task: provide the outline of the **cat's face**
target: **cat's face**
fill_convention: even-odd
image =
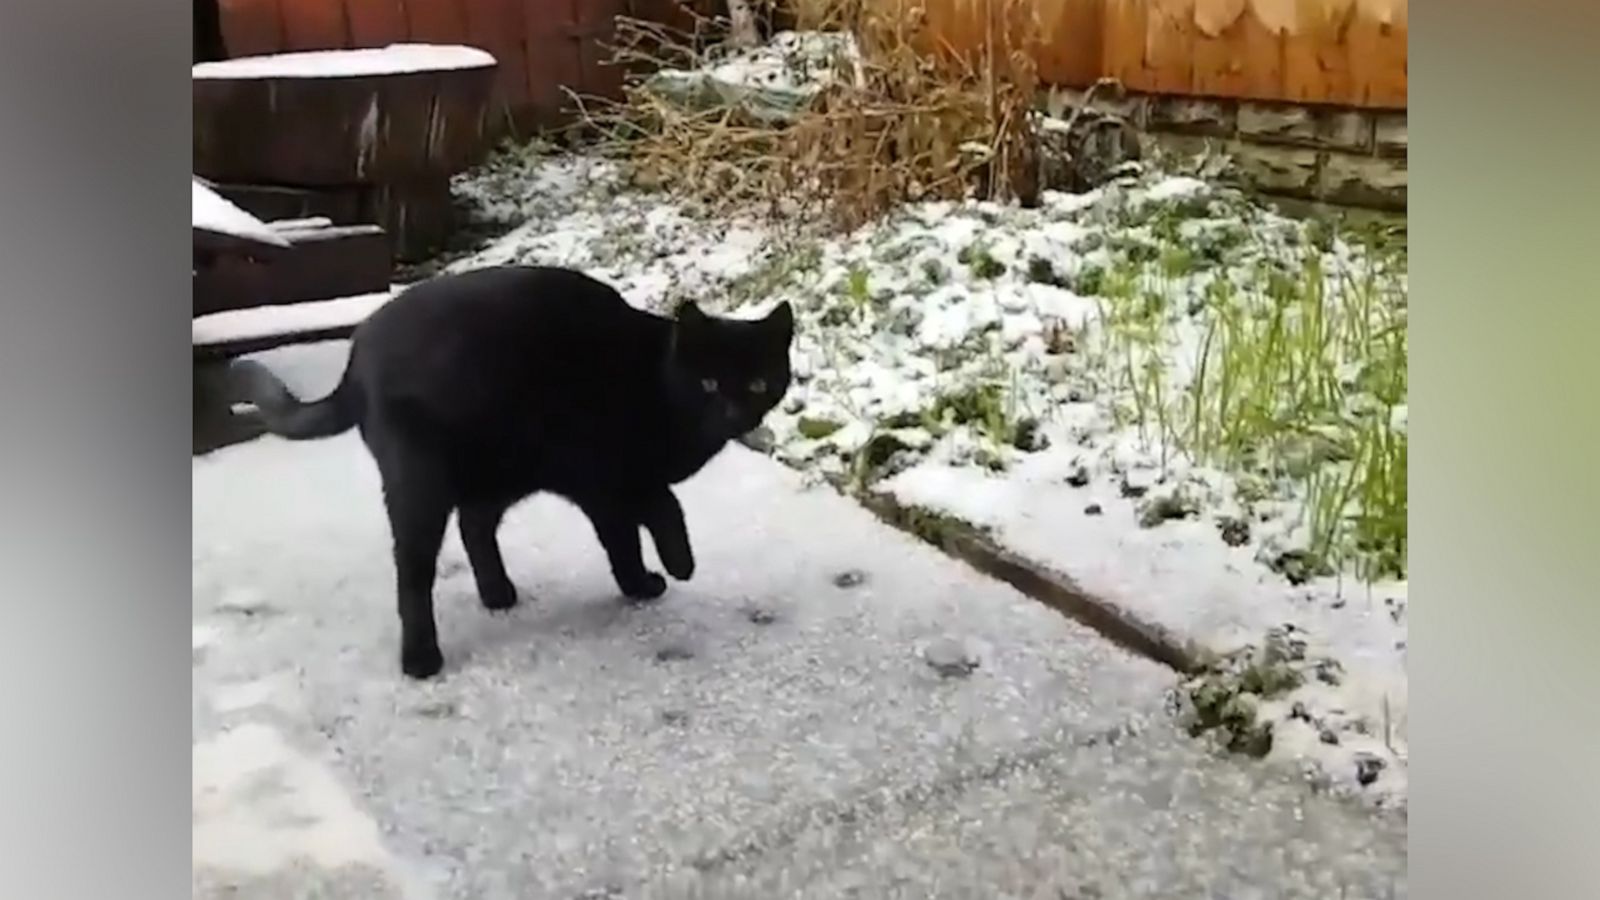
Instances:
[[[761,320],[739,320],[708,316],[692,303],[685,303],[678,312],[674,335],[672,361],[674,393],[684,411],[695,418],[703,435],[714,440],[730,440],[754,429],[783,398],[791,379],[789,352],[794,330],[793,311],[786,301]]]

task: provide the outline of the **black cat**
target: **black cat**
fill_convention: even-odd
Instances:
[[[694,561],[681,509],[670,488],[700,470],[728,441],[755,428],[789,388],[793,313],[786,302],[758,321],[709,317],[690,302],[680,308],[675,321],[630,307],[613,288],[581,273],[560,268],[505,266],[441,276],[407,289],[354,331],[347,368],[339,385],[321,401],[301,402],[263,365],[246,359],[234,363],[230,374],[239,398],[256,406],[269,431],[289,439],[320,439],[357,426],[380,471],[393,540],[402,635],[401,668],[410,677],[430,678],[443,667],[431,605],[436,559],[453,509],[483,604],[492,611],[510,608],[518,601],[497,547],[497,528],[509,506],[538,491],[554,493],[575,503],[592,523],[622,593],[635,600],[659,597],[667,582],[643,564],[639,529],[649,530],[665,570],[679,581],[692,577]]]

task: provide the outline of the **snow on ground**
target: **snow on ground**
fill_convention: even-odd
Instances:
[[[883,524],[845,498],[743,448],[730,448],[680,490],[699,562],[695,576],[647,605],[621,601],[591,530],[571,505],[546,496],[516,506],[499,533],[509,572],[526,599],[503,615],[482,610],[456,528],[446,534],[435,603],[446,672],[422,684],[397,672],[392,563],[376,469],[356,433],[303,443],[265,437],[196,458],[193,467],[194,896],[208,898],[943,897],[1050,896],[1327,898],[1405,896],[1405,820],[1312,796],[1286,772],[1205,752],[1164,714],[1170,673]],[[336,384],[350,352],[347,341],[274,350],[259,357],[302,395],[319,396]],[[933,654],[953,643],[966,666]]]
[[[719,287],[751,271],[761,261],[767,234],[752,222],[709,222],[697,219],[658,196],[643,196],[617,189],[615,168],[602,161],[570,156],[527,166],[496,164],[460,184],[460,192],[478,203],[484,216],[491,221],[517,224],[507,235],[479,253],[451,264],[448,272],[508,263],[532,263],[580,268],[615,285],[632,303],[663,312],[680,298],[708,299]]]
[[[832,83],[842,64],[850,64],[858,59],[853,35],[843,32],[805,32],[783,31],[761,46],[736,51],[700,70],[663,69],[654,76],[662,82],[676,82],[682,85],[710,82],[736,88],[758,89],[809,97]]]
[[[810,104],[819,93],[843,78],[862,85],[865,77],[853,35],[841,32],[800,32],[784,31],[762,46],[726,52],[693,69],[664,68],[651,75],[644,87],[673,102],[695,108],[741,108],[745,114],[773,123],[791,121],[796,113]]]
[[[496,59],[489,53],[478,48],[457,45],[409,44],[394,44],[383,47],[342,50],[323,50],[241,57],[234,59],[196,64],[192,68],[192,77],[198,79],[361,77],[429,71],[480,68],[496,65]]]
[[[820,90],[832,81],[840,64],[856,61],[857,53],[853,35],[846,32],[805,32],[781,31],[765,44],[736,53],[710,68],[710,77],[724,82],[749,86],[812,93]]]
[[[195,865],[264,874],[306,857],[329,869],[358,863],[386,871],[399,868],[382,845],[376,822],[361,812],[328,769],[295,752],[278,731],[262,723],[250,723],[195,745],[193,753],[194,854]],[[259,805],[277,815],[246,809],[245,796],[262,794],[261,775],[272,772],[280,780],[281,795]],[[260,705],[246,702],[235,709]]]
[[[735,314],[756,313],[782,298],[794,302],[802,324],[794,354],[796,384],[769,423],[773,455],[818,479],[867,481],[909,503],[945,512],[987,528],[1009,548],[1068,574],[1131,615],[1198,646],[1223,655],[1290,629],[1304,683],[1259,704],[1260,715],[1274,722],[1273,754],[1305,762],[1322,781],[1389,804],[1404,804],[1406,756],[1406,582],[1394,579],[1363,583],[1348,570],[1286,569],[1309,543],[1307,483],[1220,471],[1191,461],[1143,403],[1176,409],[1186,387],[1205,377],[1219,296],[1239,315],[1261,315],[1247,304],[1277,297],[1309,258],[1309,287],[1333,309],[1378,265],[1359,246],[1282,217],[1194,178],[1136,175],[1081,196],[1049,192],[1033,211],[981,202],[914,204],[853,235],[825,239],[774,233],[754,221],[704,220],[665,197],[626,189],[611,166],[595,159],[526,157],[500,160],[458,184],[492,218],[516,227],[454,270],[508,262],[580,267],[612,282],[637,305],[663,311],[683,296]],[[1259,454],[1303,451],[1292,441]],[[1389,416],[1403,434],[1404,405]]]

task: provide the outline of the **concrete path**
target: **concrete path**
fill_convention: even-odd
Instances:
[[[196,897],[288,898],[1103,897],[1404,897],[1406,824],[1319,797],[1265,766],[1211,756],[1174,729],[1161,708],[1171,673],[1126,654],[1036,603],[883,526],[846,500],[743,448],[730,449],[681,491],[700,565],[695,579],[645,607],[619,601],[588,524],[560,501],[536,498],[513,511],[500,535],[510,571],[528,599],[506,616],[481,610],[454,530],[446,547],[437,603],[446,668],[441,680],[417,685],[398,674],[388,542],[373,468],[354,434],[307,444],[261,438],[194,460],[194,845]],[[296,387],[319,393],[338,379],[346,345],[335,343],[263,354]],[[967,655],[977,668],[945,675],[931,663]]]

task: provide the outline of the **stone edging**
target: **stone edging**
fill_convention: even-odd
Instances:
[[[886,492],[865,492],[852,495],[859,503],[881,521],[932,546],[1094,630],[1122,648],[1165,665],[1183,674],[1197,674],[1207,669],[1213,654],[1172,634],[1170,630],[1130,615],[1127,611],[1083,590],[1068,576],[1003,548],[983,529],[959,519],[903,504]]]
[[[1186,157],[1219,150],[1232,156],[1239,178],[1265,194],[1399,213],[1406,210],[1408,132],[1406,111],[1137,93],[1130,92],[1119,98],[1097,97],[1095,106],[1118,115],[1138,130],[1145,143]],[[1054,115],[1082,101],[1084,90],[1055,87],[1046,94],[1045,108]]]

